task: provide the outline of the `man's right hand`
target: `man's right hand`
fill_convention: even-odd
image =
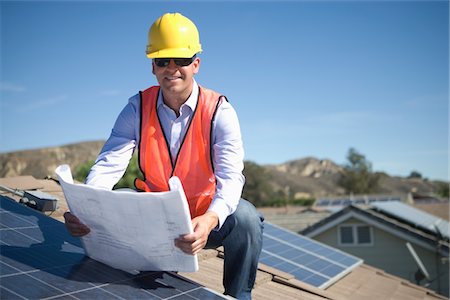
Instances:
[[[67,213],[64,213],[65,224],[67,229],[72,236],[76,237],[80,237],[85,235],[89,233],[90,229],[85,225],[81,223],[79,219],[74,215],[69,212],[65,212]]]

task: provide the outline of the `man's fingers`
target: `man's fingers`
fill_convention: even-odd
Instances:
[[[206,244],[206,240],[203,239],[198,237],[194,234],[190,234],[181,237],[175,240],[175,246],[179,248],[185,253],[193,255],[197,254],[200,250],[204,248]]]
[[[89,233],[90,229],[85,225],[81,223],[79,219],[74,215],[67,211],[64,215],[66,228],[72,236],[76,237],[80,237],[85,235]]]
[[[195,232],[193,233],[182,235],[176,240],[179,240],[183,242],[193,242],[198,239],[198,236]]]
[[[88,234],[90,231],[90,229],[86,226],[80,223],[76,224],[77,223],[71,223],[73,224],[68,223],[70,224],[66,224],[66,226],[69,232],[74,236],[82,236]]]
[[[197,254],[201,250],[206,246],[207,241],[210,230],[208,230],[208,223],[200,221],[205,219],[201,217],[197,217],[192,220],[193,230],[195,232],[181,236],[175,240],[175,246],[181,249],[185,253],[193,255]]]
[[[201,243],[197,243],[197,245],[195,245],[195,243],[191,246],[193,246],[193,249],[191,251],[193,255],[197,254],[199,252],[204,248],[205,244]]]
[[[182,241],[178,239],[176,239],[175,242],[175,246],[177,247],[183,252],[187,254],[192,254],[191,247],[191,243],[187,243]]]
[[[184,244],[184,245],[176,243],[175,245],[183,252],[187,254],[194,255],[198,253],[203,248],[201,244],[195,246],[192,244]]]

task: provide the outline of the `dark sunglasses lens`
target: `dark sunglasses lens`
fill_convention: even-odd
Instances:
[[[191,64],[193,60],[192,58],[175,58],[174,61],[176,65],[181,66],[187,66]]]
[[[170,62],[170,58],[157,58],[154,60],[156,65],[159,67],[164,67],[168,66]]]

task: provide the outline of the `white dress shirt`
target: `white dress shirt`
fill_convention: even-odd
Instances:
[[[234,109],[227,101],[223,101],[219,107],[213,123],[212,150],[213,163],[216,180],[216,192],[208,210],[216,213],[219,218],[219,226],[215,229],[220,229],[227,217],[235,211],[242,193],[243,186],[245,181],[242,171],[244,166],[243,162],[244,156],[243,146],[238,118]],[[139,143],[140,133],[140,97],[138,93],[131,98],[118,117],[110,135],[89,174],[86,180],[86,184],[108,189],[112,189],[123,175],[133,154],[136,147]],[[178,118],[173,110],[164,104],[162,95],[160,90],[157,106],[158,114],[165,135],[169,143],[172,160],[176,157],[197,103],[199,88],[194,79],[193,90],[189,98],[180,108],[180,114]]]

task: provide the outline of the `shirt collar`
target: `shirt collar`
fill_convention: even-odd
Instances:
[[[198,101],[199,91],[199,87],[194,78],[193,81],[193,89],[191,94],[184,104],[180,107],[187,106],[194,112]],[[159,91],[157,103],[157,107],[158,109],[164,106],[164,105],[161,88]]]

